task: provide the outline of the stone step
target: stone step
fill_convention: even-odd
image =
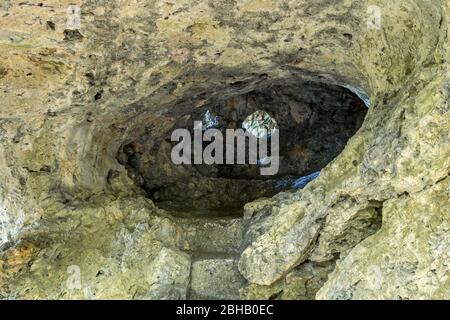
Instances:
[[[189,299],[198,300],[202,299],[217,300],[235,300],[239,299],[239,290],[245,285],[246,281],[239,272],[236,258],[227,258],[225,259],[206,259],[194,261],[191,267],[191,277]]]
[[[215,218],[211,219],[205,218],[176,218],[175,222],[183,229],[185,240],[188,244],[189,248],[189,252],[193,253],[204,254],[212,253],[213,254],[224,254],[233,255],[240,253],[243,236],[243,219],[237,218]]]

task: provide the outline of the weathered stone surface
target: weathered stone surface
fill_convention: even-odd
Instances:
[[[153,260],[148,267],[147,276],[148,277],[147,281],[150,285],[149,291],[148,295],[150,299],[187,299],[187,290],[189,282],[191,262],[188,254],[184,253],[180,253],[170,249],[162,249],[159,253],[155,260]]]
[[[192,247],[184,227],[147,201],[116,157],[120,147],[141,137],[149,127],[162,134],[178,121],[171,111],[181,108],[194,109],[278,83],[292,83],[311,80],[350,88],[371,103],[365,122],[340,155],[321,171],[319,178],[300,191],[280,194],[263,205],[247,209],[239,269],[249,283],[241,292],[242,298],[310,298],[320,285],[317,299],[377,299],[450,298],[448,272],[450,139],[449,80],[448,1],[408,0],[380,1],[381,27],[376,29],[367,24],[370,1],[215,1],[167,1],[45,0],[40,7],[36,1],[1,1],[0,6],[0,179],[0,298],[56,298],[79,299],[112,298],[134,299],[183,297],[189,258],[182,252]],[[81,25],[76,29],[67,28],[67,7],[75,2],[82,11]],[[313,276],[296,272],[311,265],[334,265],[338,265],[322,287],[328,268],[311,270]]]
[[[339,262],[329,280],[316,296],[320,299],[447,299],[450,294],[450,212],[449,204],[450,194],[450,181],[448,177],[434,186],[418,193],[412,194],[405,194],[397,199],[386,201],[383,207],[383,225],[379,232],[357,245],[346,258]],[[407,218],[408,224],[404,223]]]
[[[317,264],[315,263],[305,263],[291,272],[286,276],[285,283],[283,287],[283,290],[279,296],[279,299],[286,300],[315,300],[316,294],[328,279],[328,275],[334,268],[334,263]]]
[[[239,254],[241,250],[242,244],[243,223],[241,219],[182,219],[177,221],[183,226],[187,241],[189,244],[189,250],[202,253],[216,253]]]
[[[285,278],[267,286],[254,284],[249,284],[243,287],[240,291],[240,295],[242,299],[259,300],[277,299],[288,300],[315,300],[316,294],[328,279],[328,274],[334,270],[334,262],[321,263],[307,262],[288,273]]]
[[[1,256],[2,266],[2,276],[0,280],[2,298],[22,298],[33,299],[45,297],[52,298],[77,299],[182,299],[186,297],[190,271],[190,256],[176,249],[167,247],[156,239],[150,230],[152,226],[159,223],[162,218],[155,215],[155,207],[148,200],[131,198],[103,204],[103,211],[96,207],[77,209],[62,209],[56,217],[47,220],[40,228],[26,234],[27,242],[20,243],[6,250]]]
[[[192,265],[191,292],[191,298],[204,299],[239,299],[239,289],[245,284],[245,280],[241,275],[237,267],[237,261],[233,259],[208,259],[204,260],[195,261]]]

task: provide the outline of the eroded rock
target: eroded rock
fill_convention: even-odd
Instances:
[[[216,299],[227,299],[234,300],[239,299],[239,289],[245,284],[245,280],[239,272],[237,265],[237,261],[233,259],[209,259],[196,261],[192,265],[191,294],[191,298]]]
[[[369,1],[331,1],[193,2],[135,1],[131,7],[128,2],[78,1],[81,14],[80,27],[67,31],[67,9],[71,1],[49,0],[40,8],[10,1],[0,3],[0,171],[0,298],[107,299],[185,298],[192,283],[201,297],[236,297],[239,282],[241,298],[324,299],[449,299],[448,282],[449,188],[450,156],[448,5],[446,1],[400,0],[378,3],[382,17],[380,27],[370,23]],[[238,222],[207,228],[210,223],[180,222],[179,208],[161,211],[138,188],[146,182],[129,173],[122,164],[130,159],[120,155],[124,147],[144,136],[148,130],[159,139],[184,120],[178,116],[266,88],[273,84],[291,86],[308,82],[349,88],[370,106],[363,125],[338,154],[304,190],[283,193],[244,207],[245,221],[234,217]],[[206,207],[205,193],[213,188],[212,207],[223,206],[219,196],[232,188],[231,182],[214,189],[215,181],[201,185],[201,181],[175,190],[183,202],[194,198],[197,207]],[[172,181],[174,171],[163,152],[144,152],[141,163],[168,163],[156,172]],[[296,105],[300,102],[289,98],[283,112],[299,124],[311,117],[312,108]],[[190,259],[203,251],[231,254],[236,256],[205,258],[209,263],[193,260],[198,278],[189,278]],[[256,189],[230,195],[243,198],[269,196]],[[207,278],[209,267],[219,269],[234,264],[221,277]],[[342,115],[330,116],[336,123],[344,120]],[[294,148],[292,155],[304,155],[299,148]],[[231,279],[232,288],[219,285]]]

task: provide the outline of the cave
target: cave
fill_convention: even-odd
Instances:
[[[219,100],[207,101],[202,106],[194,108],[188,104],[178,106],[168,114],[178,120],[171,128],[163,132],[151,125],[145,127],[142,134],[133,141],[127,141],[119,150],[117,157],[118,161],[127,168],[129,176],[148,198],[152,199],[160,208],[165,208],[175,215],[212,217],[229,216],[242,216],[244,205],[259,198],[273,196],[281,191],[296,190],[302,188],[319,174],[320,170],[335,158],[344,148],[347,142],[361,126],[367,111],[367,105],[356,94],[345,88],[312,81],[293,83],[273,83],[246,93]],[[249,163],[249,139],[247,139],[244,163],[237,164],[237,151],[230,165],[226,162],[224,152],[229,142],[223,140],[222,162],[212,164],[194,164],[193,158],[186,164],[176,165],[171,159],[171,151],[177,144],[169,138],[175,129],[186,129],[194,136],[195,121],[201,122],[203,131],[210,129],[217,129],[225,136],[226,129],[241,129],[245,132],[252,132],[256,138],[264,132],[269,135],[271,129],[277,129],[279,133],[278,167],[275,174],[263,175],[259,167],[264,166],[263,159],[258,155],[253,163]],[[202,151],[215,140],[211,138],[212,142],[202,142]]]
[[[0,300],[57,299],[197,300],[360,300],[449,299],[449,227],[450,154],[448,0],[336,1],[320,0],[152,1],[148,0],[122,1],[80,0],[70,4],[55,0],[21,1],[0,1],[1,30],[0,35]],[[229,154],[228,147],[240,143],[243,151]]]

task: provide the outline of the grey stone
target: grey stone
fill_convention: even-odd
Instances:
[[[186,299],[189,280],[191,263],[190,256],[185,253],[179,252],[169,249],[163,248],[155,259],[150,263],[146,272],[147,274],[147,281],[150,287],[149,288],[148,297],[151,299],[169,299],[173,300]]]
[[[238,271],[236,259],[208,259],[193,262],[192,266],[191,287],[191,298],[208,299],[239,299],[239,289],[244,285],[245,280]]]

